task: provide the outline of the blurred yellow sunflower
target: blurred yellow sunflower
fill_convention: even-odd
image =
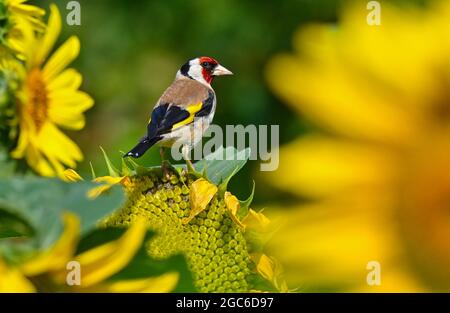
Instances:
[[[65,228],[59,239],[49,250],[41,252],[21,264],[14,266],[10,266],[0,258],[0,292],[33,292],[38,291],[45,292],[68,291],[81,292],[169,292],[174,289],[178,281],[178,273],[170,272],[155,277],[121,280],[112,282],[107,279],[122,270],[132,259],[143,242],[147,228],[144,220],[136,221],[119,239],[95,247],[80,254],[75,254],[77,248],[80,232],[80,222],[77,216],[67,212],[64,216]],[[83,274],[78,284],[71,286],[66,281],[69,273],[68,262],[77,261]]]
[[[26,67],[26,73],[22,86],[17,95],[17,104],[20,117],[20,132],[17,146],[11,154],[13,158],[19,159],[25,158],[30,167],[42,176],[62,176],[66,165],[72,168],[76,167],[76,162],[82,160],[82,154],[77,145],[62,132],[58,127],[75,130],[83,129],[85,122],[83,112],[93,106],[93,99],[87,94],[78,90],[82,81],[81,75],[73,69],[67,67],[78,55],[80,46],[78,38],[74,36],[71,37],[49,57],[48,56],[61,30],[61,17],[56,6],[52,4],[51,11],[46,31],[42,34],[37,34],[30,28],[25,28],[23,41]]]
[[[27,24],[35,30],[42,32],[45,28],[45,24],[41,20],[46,11],[36,6],[31,5],[24,3],[28,0],[0,0],[0,20],[2,20],[2,27],[0,33],[0,40],[4,45],[17,53],[21,56],[24,51],[23,40],[23,35],[22,31],[25,23]]]
[[[397,7],[382,3],[381,26],[368,26],[365,2],[347,8],[342,15],[338,26],[315,25],[300,29],[294,38],[295,54],[282,54],[273,58],[267,68],[267,79],[274,92],[303,117],[309,119],[321,130],[296,140],[281,148],[279,170],[264,176],[266,182],[306,200],[287,211],[288,220],[271,243],[272,252],[284,264],[289,285],[308,290],[381,291],[450,291],[450,285],[450,56],[450,2],[431,2],[428,9],[407,6]],[[380,265],[380,284],[367,283],[367,278],[372,268],[373,261]]]

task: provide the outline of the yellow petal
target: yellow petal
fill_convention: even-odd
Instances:
[[[401,260],[409,260],[402,248],[402,243],[395,230],[389,211],[392,206],[388,196],[378,195],[378,199],[362,194],[359,199],[349,200],[347,195],[343,195],[342,199],[289,208],[283,207],[284,212],[289,212],[286,216],[284,225],[280,227],[269,242],[267,248],[284,266],[289,285],[296,287],[307,286],[311,288],[331,288],[345,284],[346,288],[354,288],[366,284],[366,277],[368,273],[366,266],[369,261],[376,261],[380,263],[383,271],[407,272],[408,266],[404,263],[396,263]],[[293,245],[294,241],[302,244]]]
[[[167,293],[172,291],[176,286],[179,278],[179,274],[175,272],[171,272],[163,274],[157,277],[152,277],[148,278],[125,280],[101,284],[100,286],[96,286],[88,292],[96,291],[101,292],[126,293],[144,292],[149,293]]]
[[[251,260],[255,263],[257,271],[261,276],[270,281],[273,281],[274,277],[274,264],[273,262],[267,255],[263,254],[255,254],[251,255]]]
[[[110,189],[111,189],[112,185],[106,184],[91,188],[87,194],[88,198],[93,199],[97,198],[99,196]]]
[[[58,9],[56,5],[52,4],[50,6],[50,14],[47,27],[44,35],[38,47],[36,47],[37,50],[35,55],[34,62],[32,62],[32,66],[38,66],[42,64],[46,59],[53,47],[55,42],[59,35],[61,30],[61,17]]]
[[[24,157],[26,153],[26,150],[29,144],[27,131],[29,131],[25,128],[21,128],[21,130],[16,148],[11,152],[11,157],[14,158],[19,159]]]
[[[50,95],[53,91],[64,89],[75,90],[79,88],[82,82],[82,77],[80,73],[75,70],[70,68],[65,70],[47,84],[47,89]]]
[[[234,222],[239,226],[243,228],[244,228],[244,226],[237,216],[238,211],[240,208],[240,204],[238,198],[233,195],[229,192],[227,191],[224,196],[224,200],[231,217]]]
[[[56,124],[64,128],[77,130],[82,129],[85,125],[85,120],[83,112],[91,107],[94,103],[93,99],[90,96],[83,92],[65,89],[49,94],[49,110],[48,112],[50,120]]]
[[[45,10],[42,9],[36,6],[32,5],[24,4],[20,4],[22,5],[15,6],[14,10],[17,12],[20,12],[27,15],[41,16],[45,15]]]
[[[61,114],[63,110],[52,110],[50,115],[49,116],[52,121],[53,122],[62,128],[74,130],[79,130],[83,129],[86,123],[84,115],[72,112],[70,112],[67,114]]]
[[[40,175],[42,176],[51,177],[55,176],[56,174],[55,170],[51,167],[49,163],[43,155],[34,144],[31,144],[27,146],[26,154],[26,158],[28,165]]]
[[[76,167],[76,161],[81,161],[83,158],[81,151],[77,145],[57,128],[56,126],[51,123],[45,123],[42,127],[38,136],[36,139],[36,145],[39,146],[40,150],[45,154],[47,158],[55,158],[69,167]]]
[[[101,176],[103,177],[98,177],[93,180],[94,182],[101,183],[105,183],[111,185],[122,183],[122,182],[126,176],[113,177],[111,176]]]
[[[33,144],[33,139],[32,137],[34,128],[34,124],[29,114],[21,114],[20,121],[20,132],[18,142],[16,147],[11,153],[11,157],[19,159],[25,157],[28,152],[27,149],[29,145]],[[25,110],[24,106],[23,105],[19,106],[19,111]],[[17,96],[23,101],[21,92]]]
[[[264,254],[260,253],[256,253],[250,255],[251,260],[255,263],[257,272],[264,278],[273,284],[275,288],[282,292],[289,292],[288,288],[283,276],[284,276],[283,270],[280,263],[274,259]]]
[[[105,192],[111,188],[113,186],[120,183],[122,184],[126,184],[126,180],[127,182],[129,180],[127,176],[114,177],[110,176],[105,176],[101,177],[98,177],[93,180],[94,182],[101,183],[101,185],[93,188],[88,191],[88,197],[92,199],[96,198],[101,194]]]
[[[79,237],[80,227],[80,222],[78,218],[75,214],[66,212],[63,216],[64,226],[64,231],[58,240],[49,250],[38,255],[20,265],[21,272],[28,276],[35,276],[50,271],[65,270],[67,262],[71,260],[75,252]]]
[[[68,112],[63,110],[71,110],[80,113],[92,107],[94,102],[92,98],[86,93],[81,91],[76,91],[69,89],[59,89],[61,90],[53,91],[49,92],[49,100],[51,109],[61,109],[64,113]]]
[[[49,82],[60,73],[78,56],[80,48],[80,43],[77,37],[72,36],[52,55],[45,65],[43,69],[43,74],[45,82]]]
[[[7,43],[18,53],[17,57],[23,61],[27,60],[27,68],[29,69],[34,66],[33,61],[34,54],[37,43],[35,36],[35,30],[31,24],[25,19],[16,19],[14,22],[15,24],[13,29],[9,32],[9,36],[7,38]]]
[[[190,198],[191,208],[189,217],[183,219],[183,223],[187,223],[191,220],[198,214],[204,210],[217,192],[218,190],[217,186],[212,184],[203,178],[201,178],[192,183],[190,190]]]
[[[114,274],[118,272],[126,266],[134,256],[137,251],[141,246],[147,230],[146,224],[144,220],[140,219],[133,223],[130,227],[119,239],[96,247],[85,252],[77,256],[75,260],[79,262],[82,270],[82,279],[81,283],[83,287],[88,287],[101,282]]]
[[[389,151],[377,146],[333,138],[328,138],[320,136],[309,136],[292,142],[280,150],[280,162],[277,171],[264,173],[263,178],[270,184],[302,196],[320,197],[337,194],[350,187],[357,188],[364,188],[381,186],[385,185],[394,179],[396,175],[396,160]]]
[[[283,55],[274,58],[267,67],[267,78],[276,93],[301,113],[327,129],[355,138],[360,138],[392,143],[403,143],[414,135],[414,125],[418,125],[414,115],[409,114],[410,110],[394,105],[398,99],[385,94],[381,95],[373,91],[373,85],[369,82],[365,82],[363,78],[351,72],[351,66],[344,67],[336,61],[331,64],[325,64],[315,66],[301,63],[296,57]],[[287,76],[291,78],[287,81],[278,78]]]
[[[0,258],[0,293],[5,293],[16,292],[20,293],[25,292],[36,292],[35,288],[31,282],[25,277],[22,274],[18,269],[14,268],[8,267],[6,263]]]
[[[64,176],[65,180],[69,182],[73,182],[82,181],[83,179],[75,170],[71,169],[66,169],[64,172]]]
[[[46,155],[47,160],[48,160],[55,171],[56,175],[54,176],[58,176],[60,179],[64,180],[64,174],[65,168],[61,161],[57,159],[54,155]],[[69,165],[72,167],[75,167],[76,165],[74,162],[73,165]]]
[[[266,233],[270,231],[271,229],[271,222],[263,213],[254,211],[253,209],[249,209],[247,216],[243,219],[242,223],[245,227],[247,229],[255,231],[261,233]]]

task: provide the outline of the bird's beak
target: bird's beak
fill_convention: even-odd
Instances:
[[[227,75],[233,75],[233,73],[229,70],[219,64],[220,65],[217,65],[213,71],[212,75],[214,76]]]

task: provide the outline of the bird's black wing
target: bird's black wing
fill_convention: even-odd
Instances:
[[[155,108],[152,113],[151,119],[148,125],[147,130],[147,134],[148,138],[152,138],[159,137],[162,135],[171,131],[174,125],[183,121],[187,119],[192,114],[188,111],[178,106],[174,106],[167,103],[168,104],[162,104]]]
[[[206,99],[199,103],[184,106],[174,105],[170,103],[163,103],[157,106],[152,112],[151,118],[147,127],[147,135],[143,137],[137,145],[124,156],[131,156],[137,158],[141,156],[152,146],[160,140],[161,140],[163,135],[179,127],[187,125],[193,122],[195,117],[203,117],[209,115],[213,108],[215,94],[210,90]]]

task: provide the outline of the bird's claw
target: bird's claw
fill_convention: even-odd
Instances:
[[[161,170],[162,168],[163,176],[168,180],[169,180],[171,176],[171,171],[174,171],[176,174],[176,170],[173,167],[169,162],[170,161],[165,160],[163,162],[162,160]]]

